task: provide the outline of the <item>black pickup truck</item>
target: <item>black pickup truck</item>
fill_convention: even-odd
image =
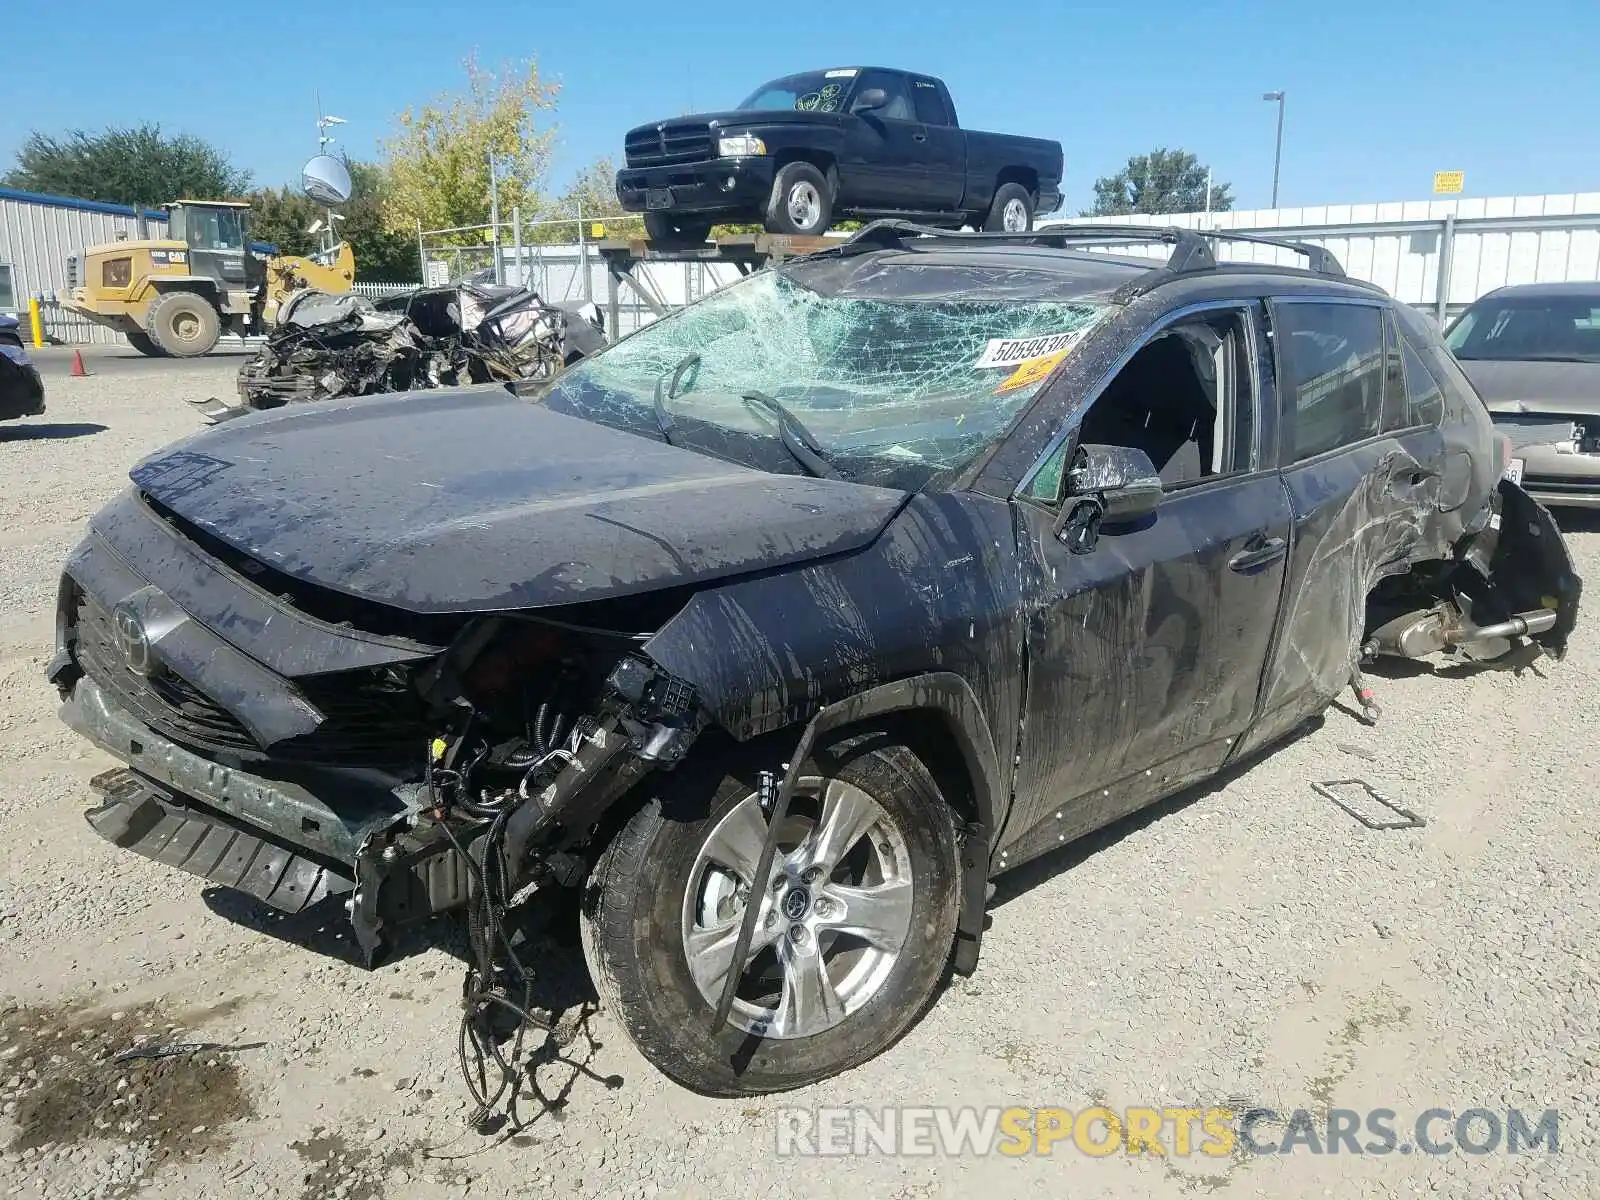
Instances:
[[[798,73],[763,84],[735,110],[681,117],[637,127],[625,135],[626,166],[617,175],[617,196],[625,211],[642,213],[652,241],[702,242],[714,224],[757,222],[773,233],[819,236],[838,220],[898,216],[940,226],[1022,231],[1031,229],[1034,216],[1060,206],[1064,151],[1058,141],[961,129],[949,90],[939,78],[890,68],[849,67]]]

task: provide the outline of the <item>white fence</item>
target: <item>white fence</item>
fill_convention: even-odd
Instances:
[[[1510,284],[1571,280],[1600,281],[1600,194],[1594,193],[1401,202],[1250,211],[1046,219],[1040,226],[1086,224],[1173,225],[1285,237],[1325,247],[1337,257],[1348,274],[1380,285],[1398,299],[1425,309],[1442,321],[1490,290]],[[1290,251],[1239,242],[1225,244],[1220,253],[1231,259],[1303,265],[1304,260]],[[1136,255],[1163,256],[1168,249],[1145,242],[1095,248]]]

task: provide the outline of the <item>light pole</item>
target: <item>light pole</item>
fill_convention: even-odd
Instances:
[[[1279,180],[1283,131],[1285,92],[1280,90],[1263,93],[1262,99],[1266,101],[1276,101],[1278,108],[1276,146],[1275,150],[1271,208],[1276,209],[1278,205]]]
[[[500,220],[498,194],[498,161],[495,152],[491,150],[488,155],[488,160],[490,191],[490,216],[492,237],[493,271],[494,282],[498,285],[504,283],[503,268],[500,252]]]

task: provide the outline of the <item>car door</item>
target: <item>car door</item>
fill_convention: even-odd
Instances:
[[[1106,384],[1078,427],[1036,462],[1014,500],[1024,576],[1033,575],[1027,607],[1027,668],[1013,812],[1001,837],[1010,864],[1078,836],[1217,770],[1253,717],[1278,611],[1291,532],[1289,502],[1271,455],[1275,430],[1270,376],[1262,376],[1259,304],[1231,300],[1182,310],[1154,329]],[[1055,531],[1063,500],[1058,482],[1071,447],[1090,439],[1104,443],[1150,446],[1165,476],[1154,516],[1134,527],[1104,528],[1088,553],[1075,553]],[[1182,408],[1173,398],[1197,386],[1212,395],[1214,425],[1204,445],[1168,452],[1153,432]],[[1203,345],[1214,338],[1212,379],[1181,380],[1183,361],[1170,339]],[[1189,468],[1170,469],[1187,452]],[[1184,346],[1192,363],[1202,356]]]
[[[854,90],[841,153],[841,201],[870,209],[914,209],[925,206],[927,133],[922,123],[915,119],[915,107],[904,74],[882,70],[866,70]],[[886,104],[875,110],[860,110],[861,96],[873,88],[881,88],[888,97]]]
[[[956,125],[937,82],[929,77],[909,76],[916,117],[923,126],[922,134],[912,133],[913,143],[917,143],[920,135],[924,168],[923,199],[919,204],[940,211],[952,211],[960,206],[966,190],[966,146],[964,134]]]
[[[1281,627],[1263,686],[1260,722],[1239,750],[1242,754],[1276,738],[1319,711],[1350,684],[1365,626],[1367,595],[1383,577],[1407,571],[1413,554],[1430,535],[1430,516],[1460,503],[1467,491],[1472,463],[1451,463],[1439,427],[1437,405],[1425,401],[1426,382],[1418,379],[1408,390],[1405,369],[1407,349],[1386,299],[1327,295],[1284,295],[1271,298],[1269,310],[1281,397],[1280,458],[1295,527]]]

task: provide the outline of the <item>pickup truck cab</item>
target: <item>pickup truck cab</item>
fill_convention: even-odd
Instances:
[[[844,67],[799,73],[765,83],[734,110],[681,117],[636,127],[625,136],[625,168],[617,173],[617,195],[624,211],[643,213],[651,240],[702,242],[714,224],[756,222],[773,233],[818,236],[841,219],[905,217],[940,227],[1030,231],[1035,215],[1059,208],[1064,151],[1058,141],[962,129],[946,83],[930,75],[880,67]]]

